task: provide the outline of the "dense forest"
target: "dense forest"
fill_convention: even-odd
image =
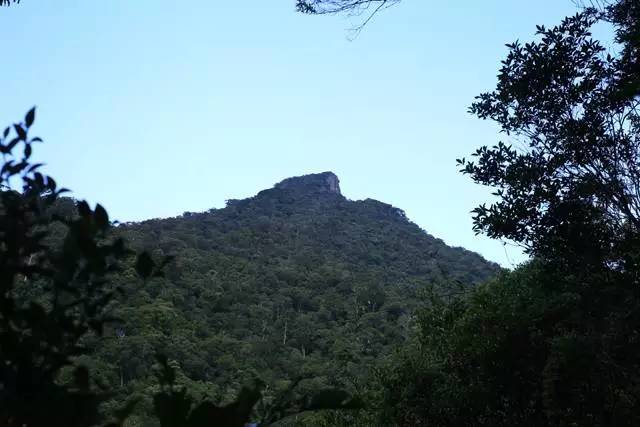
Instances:
[[[415,309],[433,293],[443,287],[458,286],[470,287],[498,273],[499,268],[476,254],[459,248],[450,248],[409,221],[401,210],[375,200],[351,201],[341,195],[337,177],[330,172],[287,179],[247,200],[229,200],[226,208],[200,213],[186,213],[180,217],[120,225],[115,231],[138,250],[147,250],[154,258],[173,257],[164,278],[153,279],[139,292],[132,288],[114,313],[124,321],[102,338],[90,362],[103,376],[103,380],[125,396],[143,392],[153,383],[152,362],[159,351],[178,363],[183,374],[217,400],[233,398],[243,384],[259,377],[276,394],[298,380],[297,391],[339,387],[355,392],[372,368],[413,333]]]
[[[508,44],[495,90],[478,95],[469,112],[480,118],[494,121],[513,143],[498,142],[457,160],[460,172],[478,184],[493,188],[494,199],[472,211],[475,232],[517,243],[530,255],[529,261],[509,272],[471,252],[449,247],[408,220],[402,210],[375,200],[351,201],[341,194],[338,178],[331,172],[289,178],[247,200],[229,200],[225,208],[138,223],[113,224],[104,207],[72,199],[31,157],[41,138],[32,136],[36,108],[1,133],[0,214],[0,426],[244,426],[246,422],[286,426],[640,426],[640,1],[617,0],[593,3],[552,27],[538,26],[534,42]],[[374,13],[399,1],[314,0],[296,2],[299,11],[311,14],[341,13],[371,7]],[[610,27],[616,43],[607,47],[591,33],[597,24]]]

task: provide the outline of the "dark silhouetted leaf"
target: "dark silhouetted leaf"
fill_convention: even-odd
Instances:
[[[29,110],[25,117],[25,124],[28,129],[33,123],[35,118],[35,107],[33,107],[33,108]]]
[[[96,224],[100,229],[105,230],[109,227],[109,220],[108,215],[105,209],[99,204],[97,204],[95,209],[94,212],[94,216]]]
[[[18,124],[16,124],[15,123],[14,128],[18,136],[19,140],[24,141],[25,141],[27,137],[27,133],[26,132],[22,126]]]

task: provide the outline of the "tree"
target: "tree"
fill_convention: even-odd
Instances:
[[[352,16],[366,15],[365,19],[358,25],[354,29],[355,32],[359,32],[377,13],[400,2],[402,0],[296,0],[296,10],[302,13],[314,15],[333,14],[338,14],[345,13]]]
[[[402,0],[296,0],[296,10],[301,13],[313,15],[336,14],[345,13],[351,16],[355,16],[366,15],[365,19],[353,29],[357,33],[379,12],[400,2]],[[0,0],[0,6],[10,6],[11,4],[20,3],[20,0]]]
[[[296,9],[300,12],[312,14],[343,13],[341,12],[358,13],[371,8],[381,9],[390,6],[393,4],[398,3],[402,0],[296,0]],[[20,0],[0,0],[0,6],[8,6],[12,3],[20,3]]]
[[[575,16],[566,18],[561,25],[550,29],[538,26],[539,41],[525,44],[513,43],[500,71],[496,90],[479,96],[469,111],[484,119],[492,119],[500,125],[503,133],[513,140],[509,143],[501,142],[491,148],[483,146],[473,154],[473,160],[459,159],[463,173],[470,175],[475,182],[493,187],[499,200],[489,206],[483,205],[474,210],[474,229],[495,238],[506,238],[522,244],[530,254],[548,259],[558,259],[578,265],[619,268],[626,263],[620,252],[637,237],[640,230],[640,61],[640,7],[636,1],[620,0],[602,9],[588,8]],[[591,27],[598,21],[609,21],[615,28],[617,51],[609,51],[591,35]]]
[[[371,16],[381,10],[389,7],[400,2],[402,0],[296,0],[296,7],[297,11],[308,14],[334,14],[345,13],[359,15],[369,11]]]
[[[638,297],[616,305],[607,304],[606,313],[589,312],[583,301],[588,296],[566,290],[574,286],[573,277],[561,274],[536,261],[480,286],[466,298],[457,298],[448,302],[436,297],[419,315],[420,334],[378,375],[370,388],[377,391],[370,406],[377,409],[381,425],[419,425],[442,426],[473,425],[510,426],[560,426],[564,425],[633,426],[639,423],[640,395],[638,369],[640,347],[634,337],[640,324]],[[628,298],[629,294],[622,292],[615,297]]]
[[[105,209],[100,204],[93,209],[84,201],[76,202],[60,196],[67,190],[59,188],[54,179],[41,173],[42,164],[32,164],[33,146],[43,140],[29,134],[35,119],[35,108],[26,113],[25,120],[5,129],[0,136],[0,152],[3,156],[0,181],[0,425],[10,427],[55,425],[81,427],[121,422],[132,412],[136,398],[119,408],[106,401],[126,387],[131,377],[149,362],[140,358],[156,353],[158,357],[158,382],[143,382],[140,398],[151,400],[161,426],[193,426],[216,425],[224,427],[242,426],[250,417],[257,402],[262,399],[260,382],[252,387],[244,387],[226,399],[226,404],[215,404],[210,397],[200,398],[189,388],[197,383],[182,375],[179,383],[176,374],[180,365],[199,374],[204,363],[187,337],[195,338],[194,323],[190,322],[170,304],[158,299],[151,302],[130,283],[134,269],[145,282],[147,290],[159,279],[171,256],[157,262],[144,250],[137,257],[124,241],[122,230],[114,230]],[[318,390],[297,392],[294,399],[279,399],[272,421],[302,412],[329,409],[351,409],[359,407],[359,403],[344,391],[323,387]],[[110,377],[108,368],[114,362],[118,365],[118,386],[98,381]],[[127,310],[123,300],[136,299],[135,309]],[[88,367],[107,368],[95,377]],[[302,338],[307,338],[314,329],[308,324]],[[103,351],[109,360],[100,359],[95,349]],[[116,339],[101,339],[106,330]],[[170,353],[181,361],[171,360],[161,353]],[[106,418],[104,409],[107,402],[112,406]],[[200,383],[196,387],[202,391],[209,383]],[[142,329],[139,335],[126,336]],[[308,351],[305,341],[302,352]]]
[[[536,426],[578,425],[629,426],[640,424],[639,376],[640,291],[638,287],[640,243],[640,125],[640,69],[640,5],[637,1],[619,0],[600,9],[588,8],[551,29],[538,27],[539,40],[528,44],[513,43],[500,71],[496,91],[480,95],[470,110],[480,117],[496,121],[513,143],[479,148],[471,161],[459,159],[463,172],[479,183],[495,188],[496,203],[474,210],[474,228],[492,237],[510,239],[523,245],[532,256],[532,261],[477,288],[467,296],[448,302],[436,297],[419,315],[420,336],[378,379],[380,417],[385,424],[447,426],[451,425]],[[594,24],[605,21],[613,24],[617,45],[610,53],[590,34]]]
[[[65,209],[58,209],[65,189],[59,188],[55,180],[40,173],[41,164],[31,163],[33,148],[42,139],[28,135],[35,117],[35,107],[27,113],[23,121],[5,129],[0,138],[0,148],[3,158],[0,178],[0,424],[7,426],[29,426],[52,425],[85,426],[100,422],[99,405],[109,394],[104,390],[96,390],[90,379],[87,368],[75,363],[76,358],[87,353],[86,340],[101,335],[108,320],[110,304],[120,289],[108,281],[109,276],[118,271],[131,254],[121,239],[108,235],[111,224],[106,210],[99,204],[92,210],[86,202],[78,202],[74,215],[65,215]],[[153,273],[154,263],[143,253],[137,260],[138,271],[146,278]]]

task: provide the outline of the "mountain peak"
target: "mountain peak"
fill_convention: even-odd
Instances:
[[[338,177],[332,172],[329,171],[320,173],[288,178],[275,185],[274,188],[279,189],[295,190],[307,192],[314,192],[331,193],[341,195]]]

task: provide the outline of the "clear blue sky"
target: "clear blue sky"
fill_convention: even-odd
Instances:
[[[488,192],[457,172],[454,159],[499,139],[495,126],[472,117],[465,111],[477,93],[494,88],[499,62],[506,54],[505,42],[531,39],[536,24],[553,25],[576,8],[570,0],[478,0],[448,1],[408,0],[376,17],[354,42],[347,40],[347,29],[359,21],[340,17],[310,17],[294,13],[294,1],[150,0],[26,0],[14,7],[0,9],[2,51],[0,116],[5,123],[19,120],[31,105],[39,106],[35,132],[46,140],[36,153],[61,184],[74,190],[74,196],[105,204],[113,218],[126,221],[169,216],[223,206],[226,199],[249,197],[286,177],[330,170],[340,176],[343,193],[350,199],[374,198],[402,208],[415,223],[451,245],[466,247],[506,266],[523,259],[518,250],[473,234],[469,211],[478,203],[489,200]]]

